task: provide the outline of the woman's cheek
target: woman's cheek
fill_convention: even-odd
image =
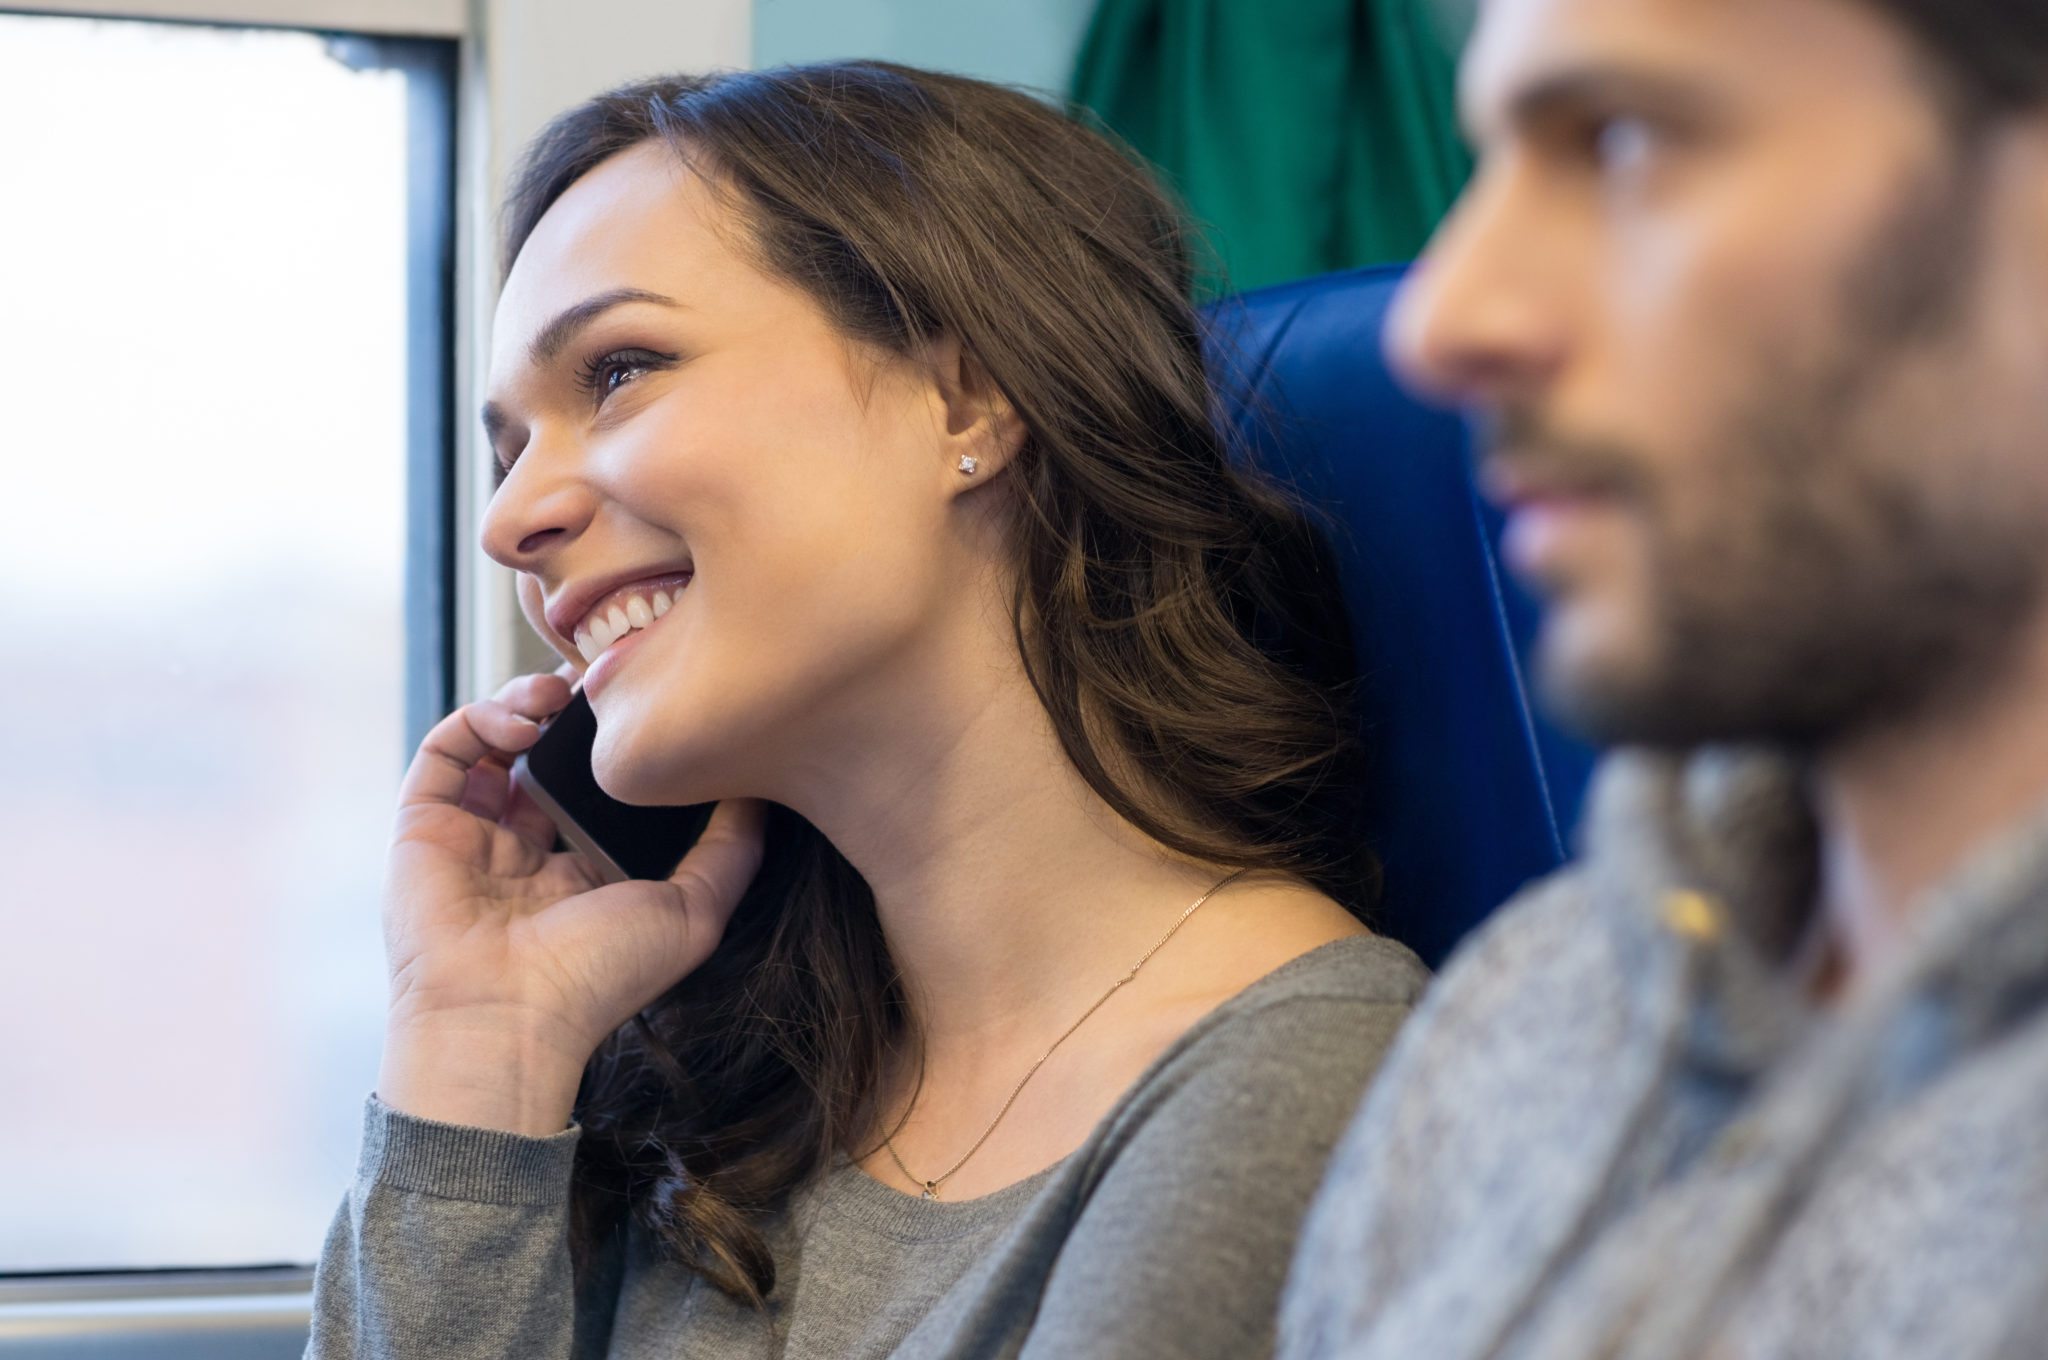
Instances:
[[[519,573],[516,578],[516,595],[523,615],[534,632],[558,654],[574,666],[579,675],[586,667],[581,655],[571,646],[565,649],[550,630],[545,619],[543,593],[536,577],[526,573]]]

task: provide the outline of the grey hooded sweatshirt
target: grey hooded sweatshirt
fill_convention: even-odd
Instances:
[[[1281,1355],[1298,1360],[2012,1360],[2048,1355],[2048,807],[1981,851],[1927,898],[1898,964],[1836,1009],[1812,1008],[1793,984],[1789,962],[1814,910],[1818,843],[1797,767],[1765,752],[1706,752],[1688,760],[1631,753],[1611,758],[1595,785],[1586,857],[1506,910],[1455,958],[1401,1040],[1337,1156],[1307,1224],[1283,1312]]]

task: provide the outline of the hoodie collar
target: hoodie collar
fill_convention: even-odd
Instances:
[[[1770,749],[1721,747],[1676,754],[1625,749],[1605,761],[1590,796],[1585,845],[1593,883],[1606,909],[1649,948],[1683,955],[1678,975],[1689,990],[1684,1046],[1691,1061],[1730,1076],[1755,1075],[1821,1017],[1793,979],[1793,954],[1811,926],[1819,882],[1819,838],[1804,762]],[[2048,999],[2048,804],[1966,860],[1929,894],[1893,974],[1864,989],[1871,1004],[1897,1014],[1908,993],[1922,1029],[1930,1006],[1951,1016],[1939,1029],[1983,1031]],[[1671,975],[1666,969],[1645,969],[1642,984]]]

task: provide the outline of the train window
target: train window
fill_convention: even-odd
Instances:
[[[0,538],[0,644],[8,694],[0,725],[0,1274],[210,1267],[310,1261],[354,1167],[358,1130],[345,1118],[374,1083],[382,981],[375,916],[396,785],[417,730],[448,699],[453,44],[143,21],[0,14],[0,460],[7,512]]]

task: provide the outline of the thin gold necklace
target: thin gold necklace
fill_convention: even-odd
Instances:
[[[1066,1040],[1120,989],[1131,981],[1150,958],[1169,941],[1198,909],[1219,891],[1248,870],[1241,868],[1226,875],[1185,909],[1167,931],[1071,1025],[1056,1039],[1020,1079],[995,1116],[970,1148],[943,1173],[928,1181],[910,1171],[897,1153],[889,1135],[884,1135],[883,1144],[895,1166],[909,1180],[922,1186],[921,1200],[937,1200],[939,1187],[956,1173],[984,1144],[1012,1107],[1026,1085],[1039,1069]]]

